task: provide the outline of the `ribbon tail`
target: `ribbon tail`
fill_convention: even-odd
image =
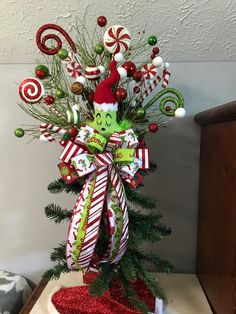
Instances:
[[[74,253],[78,231],[84,211],[86,200],[89,194],[89,192],[93,178],[93,173],[85,182],[81,191],[79,194],[75,204],[69,226],[66,245],[66,257],[67,267],[70,269],[76,269],[76,261],[74,257]]]
[[[109,260],[111,263],[115,263],[115,264],[119,262],[124,254],[126,249],[128,238],[128,225],[129,221],[128,216],[128,212],[125,192],[124,189],[121,179],[113,165],[112,167],[111,165],[109,172],[112,185],[117,196],[118,204],[116,203],[115,204],[117,207],[116,219],[121,217],[121,222],[120,231],[119,229],[115,230],[117,231],[115,235],[116,236],[111,237],[112,242],[111,243],[110,248],[115,247],[115,251],[111,251]],[[120,210],[120,215],[118,210],[118,209]]]

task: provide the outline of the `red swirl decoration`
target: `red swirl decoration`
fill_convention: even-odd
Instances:
[[[76,47],[73,41],[66,31],[62,28],[59,26],[55,24],[45,24],[38,29],[36,36],[36,42],[39,49],[44,53],[48,55],[53,55],[58,53],[58,52],[62,47],[62,42],[58,35],[54,34],[48,34],[43,37],[42,36],[43,32],[50,29],[55,30],[61,33],[66,39],[73,51],[74,52],[76,53]],[[55,48],[48,48],[46,45],[47,40],[50,40],[48,39],[52,39],[56,41],[57,45]]]

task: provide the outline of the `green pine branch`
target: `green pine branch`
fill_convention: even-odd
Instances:
[[[67,267],[66,263],[62,263],[64,264],[58,264],[56,265],[52,268],[48,270],[43,274],[43,278],[47,279],[48,280],[55,279],[59,279],[60,275],[63,273],[69,273],[71,270],[67,268]]]
[[[139,173],[144,176],[149,175],[151,173],[155,172],[157,168],[157,164],[155,162],[151,161],[150,162],[149,169],[143,170],[139,170]]]
[[[97,296],[101,296],[109,289],[111,285],[113,272],[114,270],[114,266],[106,263],[101,265],[101,271],[89,287],[89,290],[92,295],[96,297]]]
[[[50,204],[45,207],[45,213],[46,217],[52,220],[54,220],[55,223],[58,224],[65,220],[70,220],[72,214],[71,211],[65,210],[67,209],[63,209],[59,206],[54,204]]]
[[[53,251],[50,256],[51,261],[55,262],[57,261],[59,263],[64,263],[66,259],[65,254],[66,244],[67,243],[63,242],[61,243],[60,243],[58,247],[54,248]]]
[[[48,185],[48,190],[51,192],[49,193],[58,194],[64,191],[67,193],[77,194],[81,191],[85,179],[83,178],[81,178],[69,184],[67,184],[65,180],[63,178],[59,178],[61,179],[56,180]]]
[[[136,205],[138,205],[144,208],[151,209],[155,209],[156,207],[156,201],[153,199],[140,193],[135,189],[133,189],[127,185],[125,185],[125,189],[127,198],[130,202]]]

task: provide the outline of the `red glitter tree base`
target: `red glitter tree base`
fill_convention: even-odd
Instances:
[[[118,281],[113,283],[112,287],[101,297],[93,297],[89,292],[88,286],[81,286],[65,288],[62,288],[58,291],[52,296],[52,302],[57,310],[61,314],[115,314],[119,313],[126,314],[140,314],[139,310],[138,312],[126,299],[121,285]],[[150,291],[142,281],[138,280],[132,284],[135,290],[141,301],[144,301],[147,305],[151,313],[155,311],[155,298]]]

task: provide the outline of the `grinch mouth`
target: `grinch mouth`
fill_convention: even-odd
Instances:
[[[103,131],[107,130],[105,128],[101,128],[102,132]]]

